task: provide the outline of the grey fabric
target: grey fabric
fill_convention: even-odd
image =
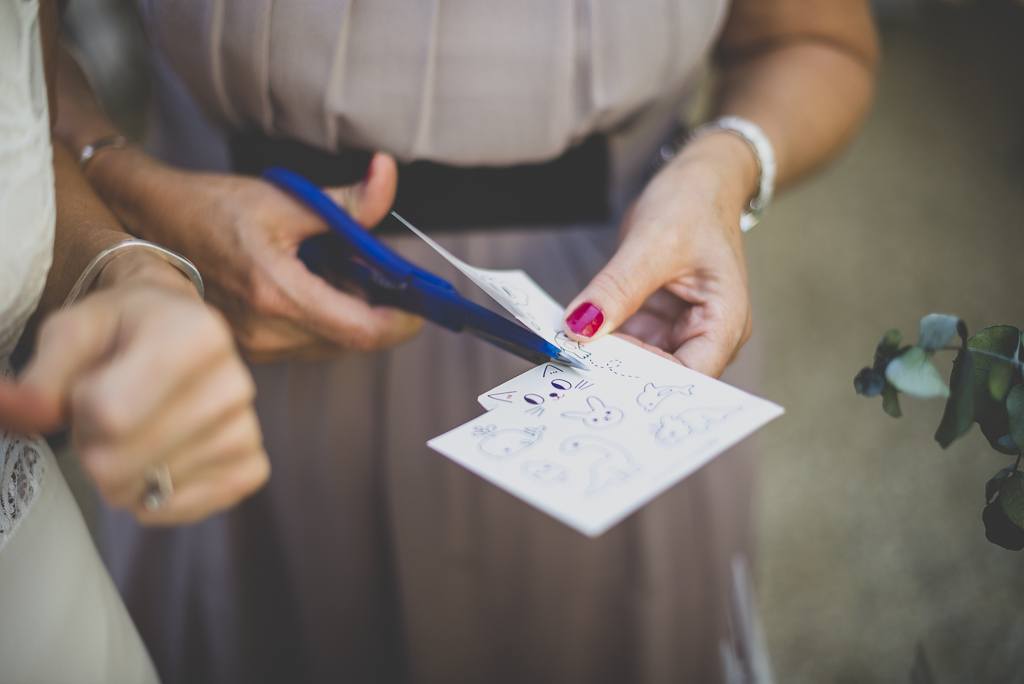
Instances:
[[[404,161],[423,159],[466,165],[496,165],[548,160],[593,131],[613,130],[653,103],[680,99],[697,64],[704,60],[725,19],[727,0],[446,0],[288,0],[138,0],[150,37],[213,121],[232,129],[254,128],[333,151],[346,146],[388,150]]]

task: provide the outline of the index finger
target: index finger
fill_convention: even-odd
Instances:
[[[366,352],[395,345],[414,335],[422,326],[423,321],[420,317],[392,307],[372,305],[356,297],[339,290],[311,272],[298,259],[290,259],[282,262],[280,272],[290,284],[291,295],[307,328],[316,335],[337,342],[350,349]]]

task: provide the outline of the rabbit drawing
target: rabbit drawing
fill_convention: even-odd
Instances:
[[[675,394],[684,395],[692,395],[693,385],[679,386],[666,386],[658,387],[649,382],[645,386],[642,393],[637,398],[637,402],[645,411],[650,412],[654,410],[659,404],[670,396]]]
[[[569,411],[561,414],[563,418],[581,419],[587,427],[598,429],[610,427],[620,422],[624,416],[623,412],[618,408],[605,406],[601,399],[595,396],[589,396],[586,401],[591,411]]]

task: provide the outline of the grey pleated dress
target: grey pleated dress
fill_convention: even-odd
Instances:
[[[724,633],[728,562],[735,552],[749,553],[752,460],[749,448],[735,448],[597,540],[587,539],[430,450],[425,441],[482,413],[475,397],[527,368],[526,363],[477,340],[428,325],[419,337],[395,350],[322,362],[289,362],[256,367],[258,407],[274,472],[267,488],[234,510],[190,528],[143,531],[127,518],[107,513],[103,522],[106,558],[165,682],[315,681],[320,682],[716,682],[718,640]],[[141,3],[161,82],[156,151],[172,162],[193,168],[226,169],[225,132],[254,129],[333,152],[350,147],[387,150],[405,161],[425,159],[456,165],[504,165],[551,159],[595,130],[610,133],[612,205],[620,210],[638,190],[654,153],[672,128],[674,114],[690,94],[728,11],[722,0],[520,0],[461,2],[206,0],[156,0]],[[615,250],[615,224],[437,233],[440,243],[473,265],[492,268],[523,268],[560,301],[572,299]],[[390,244],[482,302],[485,297],[416,238],[389,237]]]

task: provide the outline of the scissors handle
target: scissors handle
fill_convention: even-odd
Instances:
[[[409,262],[374,237],[314,184],[296,173],[279,167],[271,167],[263,172],[262,177],[297,198],[322,217],[334,233],[350,246],[352,251],[387,278],[397,283],[404,281],[411,275],[416,275],[423,279],[443,287],[452,287],[447,281]]]
[[[322,276],[331,276],[355,283],[366,293],[372,303],[396,307],[421,316],[455,332],[468,331],[534,363],[550,361],[567,362],[558,348],[524,327],[464,298],[444,279],[406,260],[374,237],[315,185],[299,175],[285,169],[273,167],[263,172],[263,178],[294,196],[323,218],[332,231],[309,238],[300,245],[298,256],[312,272]]]

